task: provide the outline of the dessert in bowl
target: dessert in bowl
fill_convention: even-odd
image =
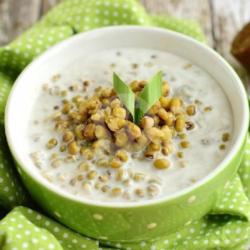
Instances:
[[[6,110],[6,132],[8,141],[23,181],[34,198],[46,211],[68,226],[91,237],[116,241],[128,241],[146,239],[173,232],[179,227],[202,216],[211,210],[217,198],[218,190],[235,174],[242,155],[248,127],[248,110],[246,94],[238,77],[226,62],[217,54],[207,47],[185,36],[172,32],[154,28],[130,27],[113,27],[93,31],[78,35],[54,47],[28,66],[17,80],[10,96]]]
[[[41,91],[34,105],[28,126],[27,133],[29,150],[32,160],[44,177],[50,182],[75,195],[84,200],[88,199],[106,202],[136,202],[169,195],[191,185],[211,172],[225,156],[230,145],[230,139],[233,129],[233,121],[231,108],[226,96],[214,79],[203,70],[188,61],[169,53],[146,49],[121,49],[108,50],[91,54],[77,69],[77,63],[70,66],[41,87]],[[114,69],[128,83],[132,91],[139,96],[147,84],[146,80],[157,70],[164,72],[161,97],[153,105],[137,122],[133,120],[132,116],[119,97],[112,85],[112,76]],[[66,75],[75,69],[81,74],[70,80]]]

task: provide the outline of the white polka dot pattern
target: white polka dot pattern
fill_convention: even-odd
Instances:
[[[37,249],[42,248],[46,250],[64,250],[72,248],[73,249],[79,249],[83,247],[81,246],[86,246],[86,249],[90,249],[94,250],[99,249],[95,241],[91,241],[68,229],[48,218],[30,209],[23,207],[17,207],[9,213],[0,223],[0,232],[3,232],[3,234],[8,236],[8,240],[5,244],[6,249],[16,249],[20,250],[25,249]],[[67,235],[67,237],[62,237],[62,233],[63,231],[63,236]],[[1,233],[0,238],[1,240]]]

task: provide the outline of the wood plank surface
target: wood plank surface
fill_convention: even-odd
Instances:
[[[250,0],[229,0],[225,1],[211,0],[211,4],[213,27],[213,38],[215,43],[215,47],[217,51],[223,55],[226,59],[231,60],[231,56],[229,55],[230,47],[232,40],[235,35],[242,27],[246,23],[250,21]]]
[[[211,10],[213,25],[213,37],[215,48],[237,71],[241,77],[247,89],[248,94],[250,94],[250,81],[249,76],[244,69],[233,57],[230,53],[230,47],[233,39],[235,35],[243,26],[245,24],[250,21],[250,0],[228,0],[224,1],[214,0],[210,0],[211,6]]]
[[[61,1],[59,0],[43,0],[42,3],[42,10],[43,14],[45,13],[53,7],[58,3]]]
[[[192,19],[198,21],[203,29],[204,33],[205,33],[208,40],[208,44],[213,47],[212,26],[211,13],[210,8],[210,4],[209,0],[180,0],[140,0],[145,7],[150,13],[168,15],[172,15],[176,17],[183,18]]]
[[[10,41],[14,39],[14,38],[25,30],[35,22],[37,21],[41,14],[41,0],[0,0],[0,44],[5,44]]]

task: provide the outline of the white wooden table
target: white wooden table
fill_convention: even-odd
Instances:
[[[140,0],[141,2],[149,12],[168,15],[173,15],[177,17],[193,19],[198,21],[202,27],[207,37],[209,45],[219,52],[221,54],[233,65],[238,65],[229,52],[232,39],[238,30],[246,23],[250,21],[250,0]],[[35,22],[60,0],[0,0],[0,45],[4,45],[21,33]],[[247,75],[243,73],[246,85],[246,86],[250,86]],[[96,0],[88,0],[92,2]]]

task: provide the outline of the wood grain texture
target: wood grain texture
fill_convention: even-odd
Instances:
[[[42,0],[42,13],[44,14],[58,3],[61,1],[59,0]]]
[[[210,0],[211,6],[211,12],[213,24],[213,36],[215,48],[228,62],[236,68],[247,88],[248,93],[250,94],[250,82],[249,75],[245,71],[243,67],[237,62],[230,52],[231,43],[236,33],[241,29],[243,25],[250,21],[250,0],[236,0],[238,1],[232,0],[223,1],[215,0]]]
[[[226,59],[231,60],[231,56],[229,55],[230,47],[232,40],[235,35],[242,27],[245,23],[250,21],[250,0],[229,0],[225,1],[211,0],[211,11],[213,23],[213,38],[215,42],[215,47],[217,51],[223,55]]]
[[[35,22],[37,21],[40,16],[41,12],[41,0],[0,0],[0,44],[5,44],[10,41],[29,27]]]
[[[210,4],[209,0],[191,0],[193,1],[187,0],[141,0],[142,3],[148,11],[152,13],[159,14],[172,15],[176,17],[183,18],[192,19],[198,21],[203,29],[204,33],[205,33],[208,40],[208,44],[213,47],[212,26],[211,13],[210,8]]]

